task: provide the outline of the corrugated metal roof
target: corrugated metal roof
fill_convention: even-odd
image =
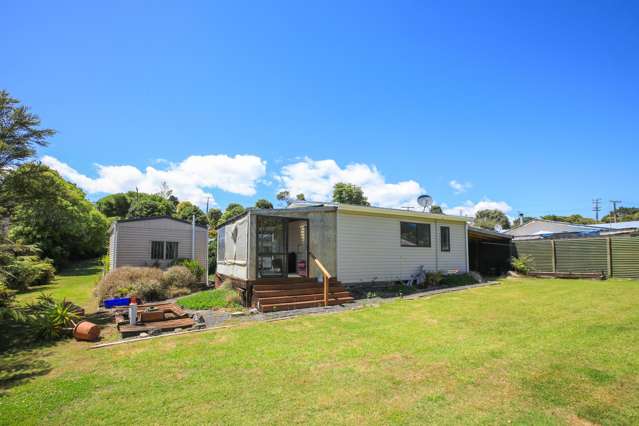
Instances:
[[[599,228],[608,229],[626,229],[639,228],[639,221],[625,221],[627,222],[606,223],[591,225]]]

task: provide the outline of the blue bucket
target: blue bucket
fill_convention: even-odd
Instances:
[[[120,306],[128,306],[130,303],[131,298],[115,298],[113,299],[109,299],[104,301],[104,307],[108,309]]]

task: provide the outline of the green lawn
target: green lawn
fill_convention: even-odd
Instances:
[[[426,423],[451,424],[639,424],[639,281],[509,280],[497,285],[413,300],[403,300],[353,311],[267,323],[252,323],[233,328],[160,339],[90,351],[85,350],[88,344],[65,342],[56,346],[0,358],[4,371],[0,401],[0,424],[141,424],[174,423],[263,424],[422,424]]]
[[[38,286],[33,287],[30,291],[21,293],[16,296],[16,299],[21,302],[26,302],[34,300],[39,294],[44,293],[50,294],[57,299],[63,299],[65,298],[90,311],[95,311],[97,308],[97,303],[93,296],[93,290],[97,282],[102,277],[102,270],[98,260],[93,260],[76,263],[56,274],[54,282],[48,285]]]
[[[182,307],[188,309],[198,310],[216,308],[229,308],[238,309],[242,307],[238,302],[237,291],[232,289],[217,288],[219,289],[207,290],[183,297],[178,300],[177,304]]]

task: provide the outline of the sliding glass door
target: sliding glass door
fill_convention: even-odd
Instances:
[[[288,269],[287,264],[287,224],[288,220],[284,218],[264,216],[257,216],[257,278],[273,278],[286,277]]]

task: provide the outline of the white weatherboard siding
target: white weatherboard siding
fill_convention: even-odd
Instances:
[[[466,248],[466,229],[464,223],[427,220],[369,215],[348,214],[338,211],[337,226],[337,235],[338,279],[345,283],[388,281],[410,278],[423,265],[426,270],[433,270],[447,271],[452,270],[467,271]],[[431,247],[402,247],[400,243],[400,225],[401,221],[431,224]],[[450,230],[451,252],[441,252],[439,239],[441,226],[448,226]]]
[[[156,261],[151,258],[151,241],[171,241],[178,242],[178,258],[192,258],[192,228],[190,224],[164,218],[159,219],[125,221],[117,223],[117,235],[114,231],[111,236],[111,242],[114,247],[111,251],[111,261],[116,263],[113,267],[130,266],[152,266]],[[207,251],[208,237],[206,229],[196,226],[195,231],[195,251],[196,259],[205,269],[208,257]],[[159,262],[162,267],[168,266],[170,261],[164,260]]]

